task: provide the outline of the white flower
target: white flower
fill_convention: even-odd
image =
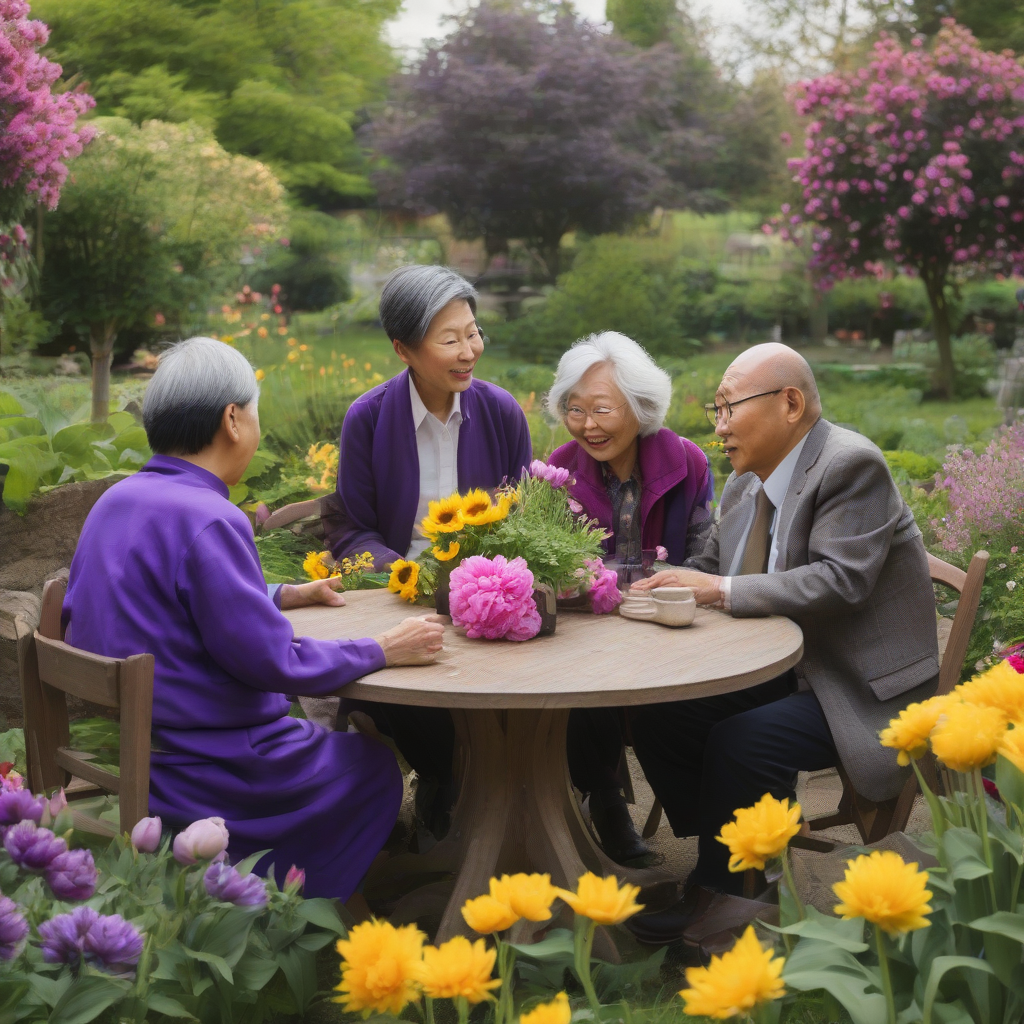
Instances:
[[[1011,580],[1006,583],[1007,589],[1012,592],[1016,588],[1017,584],[1016,582]]]

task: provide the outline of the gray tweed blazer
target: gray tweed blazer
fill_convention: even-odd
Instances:
[[[934,601],[925,549],[913,516],[894,483],[882,452],[865,437],[820,419],[809,432],[781,510],[778,524],[779,550],[775,573],[732,577],[731,612],[737,617],[783,614],[798,623],[804,632],[805,654],[794,671],[815,694],[824,711],[843,765],[859,793],[871,800],[885,800],[898,794],[910,770],[897,768],[896,752],[882,747],[877,735],[904,706],[934,694],[938,679],[938,652]],[[700,555],[687,561],[688,566],[719,575],[728,574],[753,515],[760,481],[752,474],[732,475],[724,486],[719,518]]]

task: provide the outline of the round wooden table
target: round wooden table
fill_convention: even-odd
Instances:
[[[458,873],[440,925],[437,942],[468,931],[459,912],[465,900],[485,892],[494,873],[521,871],[550,872],[554,884],[573,888],[579,875],[590,869],[645,885],[661,877],[656,869],[630,870],[614,863],[593,843],[572,793],[566,758],[566,727],[570,708],[637,705],[703,697],[740,690],[772,679],[795,665],[804,652],[801,629],[783,617],[736,619],[715,610],[698,609],[693,625],[679,630],[611,615],[559,611],[556,634],[522,643],[469,640],[457,627],[447,626],[444,651],[433,665],[384,669],[338,692],[347,697],[383,702],[450,708],[454,720],[458,746],[457,765],[462,784],[448,836],[425,854],[394,857],[384,867],[389,876]],[[348,592],[343,608],[312,607],[286,612],[297,634],[322,639],[375,637],[411,614],[426,614],[384,590]]]

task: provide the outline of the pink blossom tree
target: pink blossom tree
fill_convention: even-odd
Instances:
[[[957,275],[981,272],[1019,273],[1024,264],[1024,68],[1009,50],[999,54],[983,51],[967,29],[946,18],[930,52],[918,37],[905,49],[897,39],[885,36],[876,44],[868,66],[799,83],[795,88],[795,110],[807,118],[805,155],[789,161],[802,195],[802,207],[783,206],[782,235],[792,237],[804,228],[811,230],[811,269],[824,287],[840,278],[879,272],[887,261],[920,275],[928,293],[940,359],[939,388],[950,397],[954,375],[946,288]]]

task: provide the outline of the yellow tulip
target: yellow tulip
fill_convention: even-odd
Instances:
[[[520,1024],[569,1024],[571,1017],[571,1010],[566,992],[559,992],[554,999],[549,1002],[539,1005],[530,1011],[520,1016]]]
[[[1000,708],[963,703],[951,703],[944,711],[931,735],[932,751],[943,764],[956,771],[969,773],[995,761],[996,752],[1007,730],[1007,716]]]
[[[558,889],[550,883],[550,874],[531,874],[519,873],[511,876],[503,875],[500,879],[492,878],[490,882],[490,896],[507,905],[519,916],[535,922],[549,920],[551,916],[550,907],[559,894]]]
[[[336,947],[343,960],[341,966],[342,978],[335,990],[342,993],[333,1000],[342,1004],[348,1012],[361,1012],[365,1018],[374,1013],[390,1013],[397,1016],[409,1002],[415,1002],[420,998],[417,977],[426,936],[413,925],[396,928],[386,921],[372,920],[355,926],[350,930],[348,939],[338,941]]]
[[[788,797],[780,801],[766,793],[753,807],[735,810],[735,821],[725,824],[716,840],[729,847],[730,853],[729,871],[740,872],[752,868],[763,870],[766,860],[780,856],[787,846],[791,838],[799,832],[801,811],[800,804],[794,803],[790,808]]]
[[[845,919],[861,917],[893,935],[900,934],[929,926],[930,922],[923,916],[931,912],[927,872],[919,870],[916,863],[908,864],[894,851],[875,851],[848,862],[844,880],[835,884],[832,889],[842,902],[834,907],[835,913]]]
[[[439,947],[428,946],[424,948],[422,963],[417,967],[416,974],[424,993],[431,998],[465,998],[469,1003],[474,1004],[492,998],[491,990],[501,986],[501,979],[492,978],[496,954],[494,949],[487,949],[482,938],[473,943],[463,936],[456,936]]]
[[[466,902],[462,908],[462,915],[469,927],[481,934],[491,934],[505,930],[518,921],[520,917],[508,905],[488,894],[486,894]]]
[[[601,877],[589,872],[579,878],[576,894],[559,888],[556,894],[570,906],[575,913],[604,925],[618,924],[644,908],[634,901],[640,890],[638,886],[626,884],[620,888],[616,876]]]

